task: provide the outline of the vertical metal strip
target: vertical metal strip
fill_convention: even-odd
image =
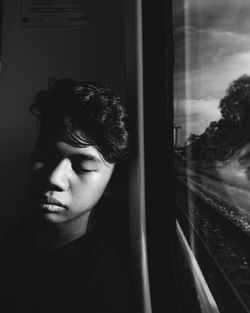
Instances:
[[[137,150],[131,161],[131,165],[129,177],[130,235],[131,249],[133,264],[133,270],[136,292],[137,309],[138,313],[152,313],[149,282],[147,255],[146,230],[145,201],[145,182],[144,147],[144,112],[143,108],[144,104],[143,97],[143,57],[142,22],[142,0],[129,0],[125,2],[125,33],[126,42],[125,46],[126,52],[126,101],[133,114],[132,118],[136,117],[134,125],[136,134]]]
[[[143,312],[148,313],[152,313],[151,304],[149,281],[148,268],[147,255],[146,232],[146,224],[145,189],[145,175],[144,142],[144,115],[143,82],[143,40],[142,17],[142,0],[136,0],[136,38],[137,46],[136,48],[137,78],[138,100],[137,98],[138,112],[138,135],[139,139],[138,143],[139,155],[139,183],[140,188],[139,192],[140,198],[140,208],[139,206],[140,214],[139,213],[140,220],[140,234],[141,262],[142,277],[143,299]]]
[[[193,276],[195,286],[198,297],[201,307],[201,312],[208,313],[220,313],[214,298],[212,294],[202,273],[198,263],[186,239],[180,226],[177,220],[176,221],[177,233],[183,249]]]

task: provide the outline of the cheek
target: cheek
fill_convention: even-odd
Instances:
[[[27,176],[27,180],[29,191],[32,191],[36,189],[40,186],[40,188],[42,184],[42,180],[40,171],[35,169],[34,167],[29,167]]]
[[[30,162],[29,166],[28,167],[27,174],[28,172],[27,178],[28,176],[28,181],[32,183],[38,180],[41,175],[40,173],[42,172],[43,164],[36,162]]]
[[[90,177],[86,177],[85,180],[76,186],[72,186],[72,197],[78,202],[93,202],[99,199],[102,195],[109,181],[109,177],[108,176],[104,176],[104,177],[97,174],[95,174]]]

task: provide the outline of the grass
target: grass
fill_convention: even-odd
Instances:
[[[238,169],[234,161],[226,164],[211,164],[203,162],[189,164],[188,168],[181,165],[181,163],[177,162],[175,167],[177,176],[182,178],[186,177],[191,185],[192,184],[195,188],[202,190],[216,199],[228,207],[233,207],[236,214],[240,216],[242,220],[250,224],[250,183],[242,171],[242,169]]]

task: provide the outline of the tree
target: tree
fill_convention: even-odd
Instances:
[[[190,135],[187,142],[188,143],[192,158],[197,160],[202,159],[209,161],[220,160],[228,158],[231,155],[244,144],[250,141],[250,76],[244,74],[230,84],[226,91],[226,95],[222,98],[219,104],[219,110],[220,108],[222,118],[217,121],[213,121],[200,136],[193,134]]]
[[[200,136],[195,134],[191,133],[189,137],[187,139],[186,144],[188,145],[192,145],[196,143],[197,142],[198,142]]]
[[[229,122],[233,122],[237,123],[240,128],[245,130],[245,131],[249,132],[250,110],[250,76],[245,74],[241,76],[236,80],[231,83],[226,91],[225,97],[220,101],[219,108],[221,112],[222,118]]]

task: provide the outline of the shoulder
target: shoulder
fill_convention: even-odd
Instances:
[[[127,276],[126,272],[127,272],[126,266],[123,263],[123,261],[117,252],[114,248],[109,242],[109,241],[105,239],[100,232],[96,231],[80,239],[75,245],[74,249],[75,249],[80,259],[89,265],[89,269],[93,269],[93,275],[99,275],[105,276],[109,272],[109,278],[111,273],[117,274],[118,276],[123,275]]]
[[[64,265],[64,283],[67,279],[67,284],[72,286],[70,293],[74,295],[74,299],[80,299],[74,301],[75,308],[81,307],[84,298],[85,307],[84,308],[86,312],[119,313],[127,313],[131,312],[132,300],[132,287],[129,271],[123,265],[118,255],[109,243],[97,232],[83,236],[84,237],[71,244],[63,253],[68,256],[68,261]]]
[[[95,294],[96,302],[96,312],[99,312],[98,310],[100,307],[100,312],[125,312],[131,312],[131,310],[133,299],[133,290],[131,276],[128,269],[124,265],[122,261],[119,256],[116,252],[109,244],[109,243],[102,239],[100,239],[98,248],[98,252],[96,255],[96,262],[94,262],[94,268],[89,286],[92,291],[92,294]]]

